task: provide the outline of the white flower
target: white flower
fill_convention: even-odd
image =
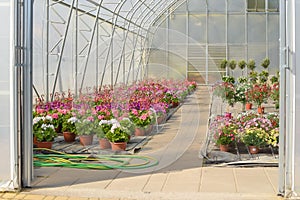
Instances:
[[[33,120],[33,125],[38,123],[38,122],[44,118],[41,117],[35,117]]]
[[[52,121],[53,118],[50,116],[48,115],[44,118],[47,120]]]
[[[99,123],[99,125],[105,124],[109,124],[108,120],[101,120]]]
[[[111,128],[111,132],[113,133],[115,129],[120,127],[120,125],[118,124],[113,124]]]
[[[75,117],[70,117],[72,118],[69,118],[67,122],[73,124],[77,122],[79,120]]]
[[[55,130],[54,125],[50,124],[42,124],[41,128],[44,130],[48,129],[49,128]]]

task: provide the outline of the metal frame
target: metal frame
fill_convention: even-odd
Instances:
[[[142,0],[121,0],[112,2],[108,0],[101,0],[97,2],[94,0],[45,0],[47,3],[47,9],[46,21],[47,25],[46,36],[46,54],[45,83],[46,81],[45,92],[46,100],[53,100],[55,92],[63,92],[63,88],[61,85],[61,67],[65,52],[65,48],[70,48],[67,44],[67,39],[70,32],[75,29],[74,47],[70,47],[75,50],[73,57],[74,62],[67,67],[73,68],[74,80],[73,84],[75,96],[83,89],[87,71],[90,62],[96,62],[96,76],[95,87],[101,87],[105,84],[110,84],[112,87],[120,81],[119,79],[121,66],[123,66],[123,73],[127,73],[127,78],[123,79],[126,83],[145,77],[145,73],[140,74],[140,70],[144,71],[146,62],[142,62],[142,55],[147,55],[146,41],[150,41],[145,38],[154,34],[149,31],[152,23],[168,9],[177,2],[184,2],[187,0],[178,0],[166,1],[154,0],[150,1]],[[101,37],[106,37],[109,33],[109,41],[104,51],[100,51],[100,46],[103,41]],[[104,79],[107,69],[111,69],[110,83],[106,83]],[[103,23],[112,25],[111,31],[105,29],[106,33],[101,33]],[[113,48],[116,37],[120,37],[121,45],[116,49]],[[64,13],[60,13],[60,7],[69,7],[68,16]],[[93,26],[88,26],[89,23],[84,21],[83,16],[87,17],[94,21]],[[131,46],[132,50],[129,57],[125,51],[126,46]],[[96,52],[96,61],[91,60],[91,54],[94,49]],[[78,66],[84,61],[84,70],[80,73]],[[79,47],[78,40],[85,40],[86,45]],[[117,29],[125,31],[122,35],[115,34]],[[57,38],[51,37],[52,32],[56,33],[61,37]],[[117,58],[113,57],[118,50],[122,53]],[[81,31],[85,31],[85,38],[88,32],[90,36],[84,39]],[[100,58],[106,55],[101,66],[100,64]],[[79,81],[77,76],[82,72],[82,79]],[[37,88],[38,94],[43,93],[41,88]],[[51,88],[51,76],[55,77]],[[49,74],[52,68],[52,72],[55,66],[55,73]],[[80,26],[79,22],[84,23],[86,27]],[[128,79],[133,72],[132,80]],[[129,4],[134,5],[128,10]],[[115,76],[114,69],[118,69]],[[133,42],[128,38],[133,37]],[[75,24],[71,26],[73,20]],[[95,49],[92,48],[95,44]],[[99,78],[98,73],[101,73]],[[58,90],[58,83],[60,86]],[[128,62],[125,61],[129,58]]]

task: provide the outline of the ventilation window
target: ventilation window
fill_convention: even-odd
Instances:
[[[248,0],[247,5],[247,11],[250,12],[264,12],[265,10],[265,0]]]
[[[278,12],[279,10],[279,0],[247,0],[247,11],[250,12],[265,12],[266,10],[266,9],[270,12]],[[267,2],[267,6],[266,4]]]

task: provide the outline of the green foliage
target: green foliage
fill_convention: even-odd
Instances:
[[[239,68],[242,70],[245,68],[247,64],[245,60],[240,60],[238,63]]]
[[[72,116],[72,114],[68,113],[70,114],[66,114],[63,116],[62,129],[63,132],[71,132],[76,134],[77,132],[76,127],[76,123],[78,120],[77,118]]]
[[[258,77],[259,75],[259,79],[260,83],[264,83],[268,81],[269,73],[266,71],[264,70],[260,73],[259,73]]]
[[[223,76],[222,79],[223,82],[230,83],[234,84],[235,82],[235,78],[232,76]]]
[[[249,69],[253,71],[256,67],[256,65],[254,64],[256,64],[254,60],[253,59],[249,59],[247,66]]]
[[[233,70],[235,69],[237,64],[235,60],[233,58],[231,61],[230,59],[228,66],[229,64],[230,69]]]
[[[223,59],[220,64],[220,68],[222,69],[226,69],[228,62],[226,59]]]
[[[265,58],[262,63],[261,66],[266,69],[267,69],[270,64],[270,59],[269,58]]]
[[[266,145],[267,133],[261,128],[253,127],[249,127],[251,128],[246,128],[242,134],[241,135],[241,140],[245,145],[250,146],[256,146],[260,147],[261,146]]]
[[[129,140],[129,135],[119,127],[115,128],[113,131],[109,131],[106,135],[106,138],[111,142],[115,143],[122,142],[128,142]]]

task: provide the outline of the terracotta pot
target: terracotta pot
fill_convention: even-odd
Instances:
[[[165,115],[161,115],[161,116],[157,118],[157,124],[162,124],[165,120],[166,116]]]
[[[264,112],[264,107],[259,106],[257,109],[257,111],[259,114],[263,114]]]
[[[111,146],[111,149],[114,151],[125,151],[126,150],[127,142],[123,142],[115,143],[110,142]]]
[[[91,145],[93,142],[93,135],[81,135],[80,137],[79,135],[80,143],[80,144],[84,146]]]
[[[145,135],[147,135],[151,133],[153,129],[154,126],[151,124],[152,125],[148,125],[148,126],[145,130]]]
[[[144,136],[145,134],[145,129],[141,127],[136,127],[135,130],[135,134],[134,132],[135,136]]]
[[[44,148],[51,149],[52,147],[53,142],[52,141],[48,142],[49,141],[44,141],[40,142],[38,141],[36,142],[37,148]]]
[[[230,145],[229,144],[225,145],[220,144],[219,149],[220,147],[220,151],[228,152],[230,149]]]
[[[255,146],[248,146],[249,152],[252,154],[257,154],[259,151],[259,147]]]
[[[76,137],[76,134],[72,132],[63,132],[63,134],[65,142],[74,142]]]
[[[111,145],[108,139],[104,138],[103,138],[99,139],[100,150],[101,149],[107,149],[111,148]]]
[[[252,103],[246,103],[245,107],[247,111],[248,110],[251,110],[252,108]]]
[[[172,102],[172,104],[171,108],[176,108],[179,104],[179,102]]]
[[[35,144],[36,146],[37,142],[38,142],[36,137],[34,135],[33,140],[33,144]]]

